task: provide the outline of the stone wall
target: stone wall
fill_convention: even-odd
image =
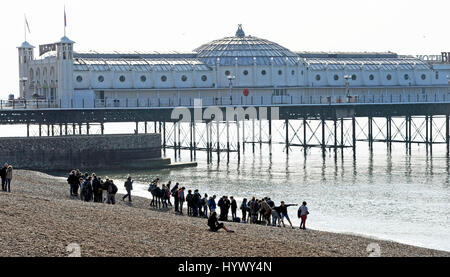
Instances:
[[[84,136],[35,137],[25,138],[0,138],[0,163],[7,162],[16,168],[48,171],[57,170],[69,170],[74,168],[87,169],[96,169],[127,168],[129,164],[139,164],[139,160],[146,161],[146,164],[151,164],[147,161],[153,161],[156,163],[161,160],[161,138],[160,134],[147,134],[143,135],[110,135],[98,136],[94,135]]]

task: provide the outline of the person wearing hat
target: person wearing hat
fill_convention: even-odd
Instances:
[[[128,176],[127,180],[125,181],[124,186],[127,192],[127,194],[123,196],[122,200],[125,201],[125,198],[129,197],[129,202],[132,202],[131,197],[131,192],[133,188],[132,185],[134,181],[132,180],[131,176]]]

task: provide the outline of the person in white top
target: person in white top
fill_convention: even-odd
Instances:
[[[301,220],[300,229],[306,229],[305,225],[306,223],[307,216],[309,213],[307,206],[306,207],[307,203],[305,202],[304,201],[302,207],[301,205],[298,211],[298,217],[302,219]]]

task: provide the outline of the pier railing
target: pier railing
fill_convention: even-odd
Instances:
[[[390,94],[339,96],[320,96],[294,95],[272,96],[228,96],[216,97],[212,96],[192,97],[171,97],[149,98],[130,98],[108,99],[97,99],[93,100],[85,99],[73,99],[65,103],[60,100],[25,100],[21,99],[9,100],[0,100],[0,110],[11,110],[68,109],[113,109],[136,108],[154,108],[193,107],[196,99],[202,99],[202,107],[215,106],[263,106],[304,105],[327,105],[390,104],[431,103],[450,103],[450,91],[448,92],[430,94],[426,93],[406,94]]]

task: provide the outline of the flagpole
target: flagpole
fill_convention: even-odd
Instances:
[[[26,27],[27,29],[26,24],[26,16],[24,13],[24,29],[25,43],[27,40],[27,38]]]
[[[66,36],[66,16],[65,5],[64,8],[64,36]]]

